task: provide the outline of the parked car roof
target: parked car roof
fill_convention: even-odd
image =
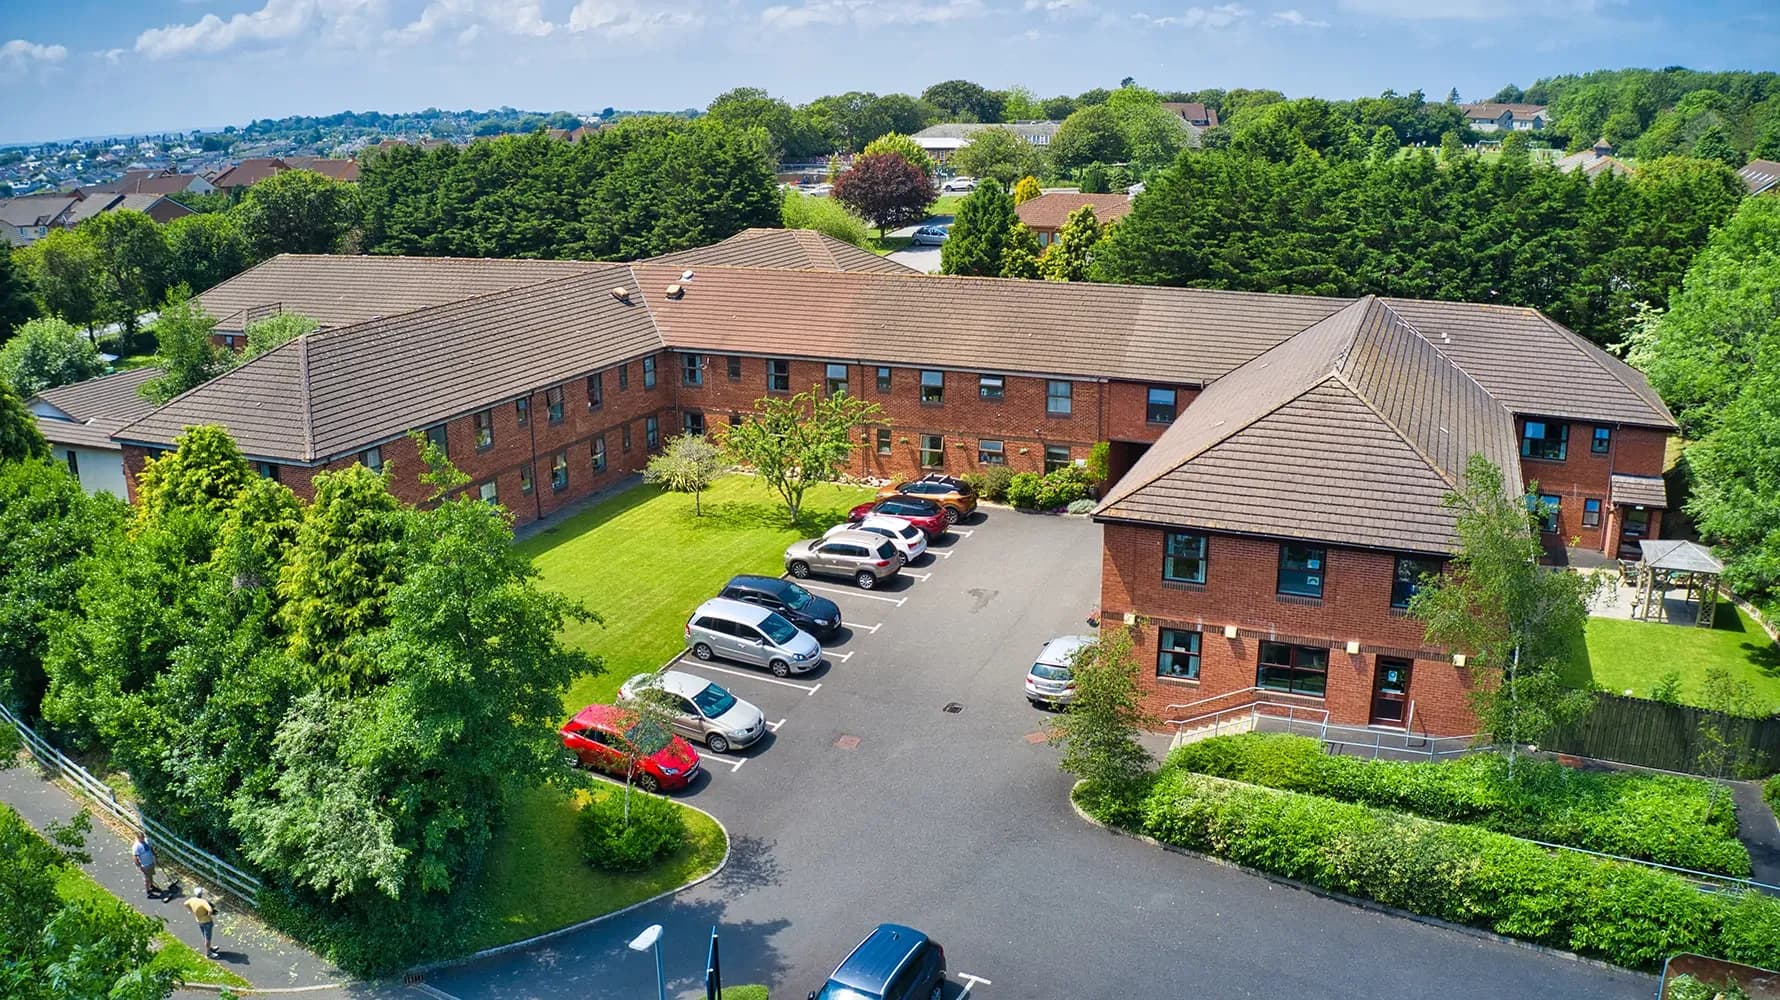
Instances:
[[[1078,650],[1095,642],[1095,637],[1086,635],[1066,635],[1051,639],[1044,645],[1035,662],[1067,667],[1071,665],[1072,658]]]
[[[716,597],[705,601],[695,610],[693,617],[712,615],[749,625],[757,624],[773,614],[771,610],[758,605],[729,598]]]
[[[880,925],[845,958],[830,979],[850,988],[878,994],[915,951],[929,939],[924,933],[904,925],[885,923]]]

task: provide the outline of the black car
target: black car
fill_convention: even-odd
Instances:
[[[754,575],[739,575],[732,578],[722,589],[719,596],[759,605],[776,612],[799,628],[820,637],[834,634],[842,625],[840,609],[833,601],[816,595],[794,582],[780,578]]]
[[[946,979],[946,966],[943,948],[920,931],[901,925],[886,923],[880,925],[846,957],[820,991],[809,993],[809,1000],[942,1000]]]

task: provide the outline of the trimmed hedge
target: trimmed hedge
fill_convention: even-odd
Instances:
[[[1729,790],[1713,782],[1672,776],[1576,770],[1551,761],[1521,759],[1511,781],[1505,757],[1480,753],[1448,762],[1371,761],[1326,753],[1316,739],[1284,734],[1251,733],[1190,743],[1171,754],[1164,767],[1402,811],[1437,820],[1467,824],[1517,836],[1681,867],[1741,877],[1751,874],[1749,852],[1737,838],[1735,810]]]
[[[1428,916],[1602,958],[1632,968],[1653,968],[1677,952],[1696,952],[1769,968],[1780,962],[1780,901],[1755,893],[1705,893],[1679,876],[1634,865],[1545,849],[1521,839],[1469,826],[1441,822],[1298,793],[1264,788],[1178,770],[1159,775],[1142,801],[1140,831],[1165,843],[1221,857],[1251,868]],[[1082,794],[1078,800],[1091,812],[1108,798]]]

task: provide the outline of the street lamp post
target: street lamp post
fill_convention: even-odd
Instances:
[[[658,987],[658,1000],[665,1000],[665,982],[660,945],[663,928],[657,924],[649,927],[629,942],[629,949],[641,953],[653,950],[656,964]]]

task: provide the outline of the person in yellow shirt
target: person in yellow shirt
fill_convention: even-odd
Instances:
[[[193,895],[183,900],[183,904],[193,915],[204,938],[206,955],[211,958],[217,957],[218,953],[212,944],[214,910],[202,887],[194,888]]]

